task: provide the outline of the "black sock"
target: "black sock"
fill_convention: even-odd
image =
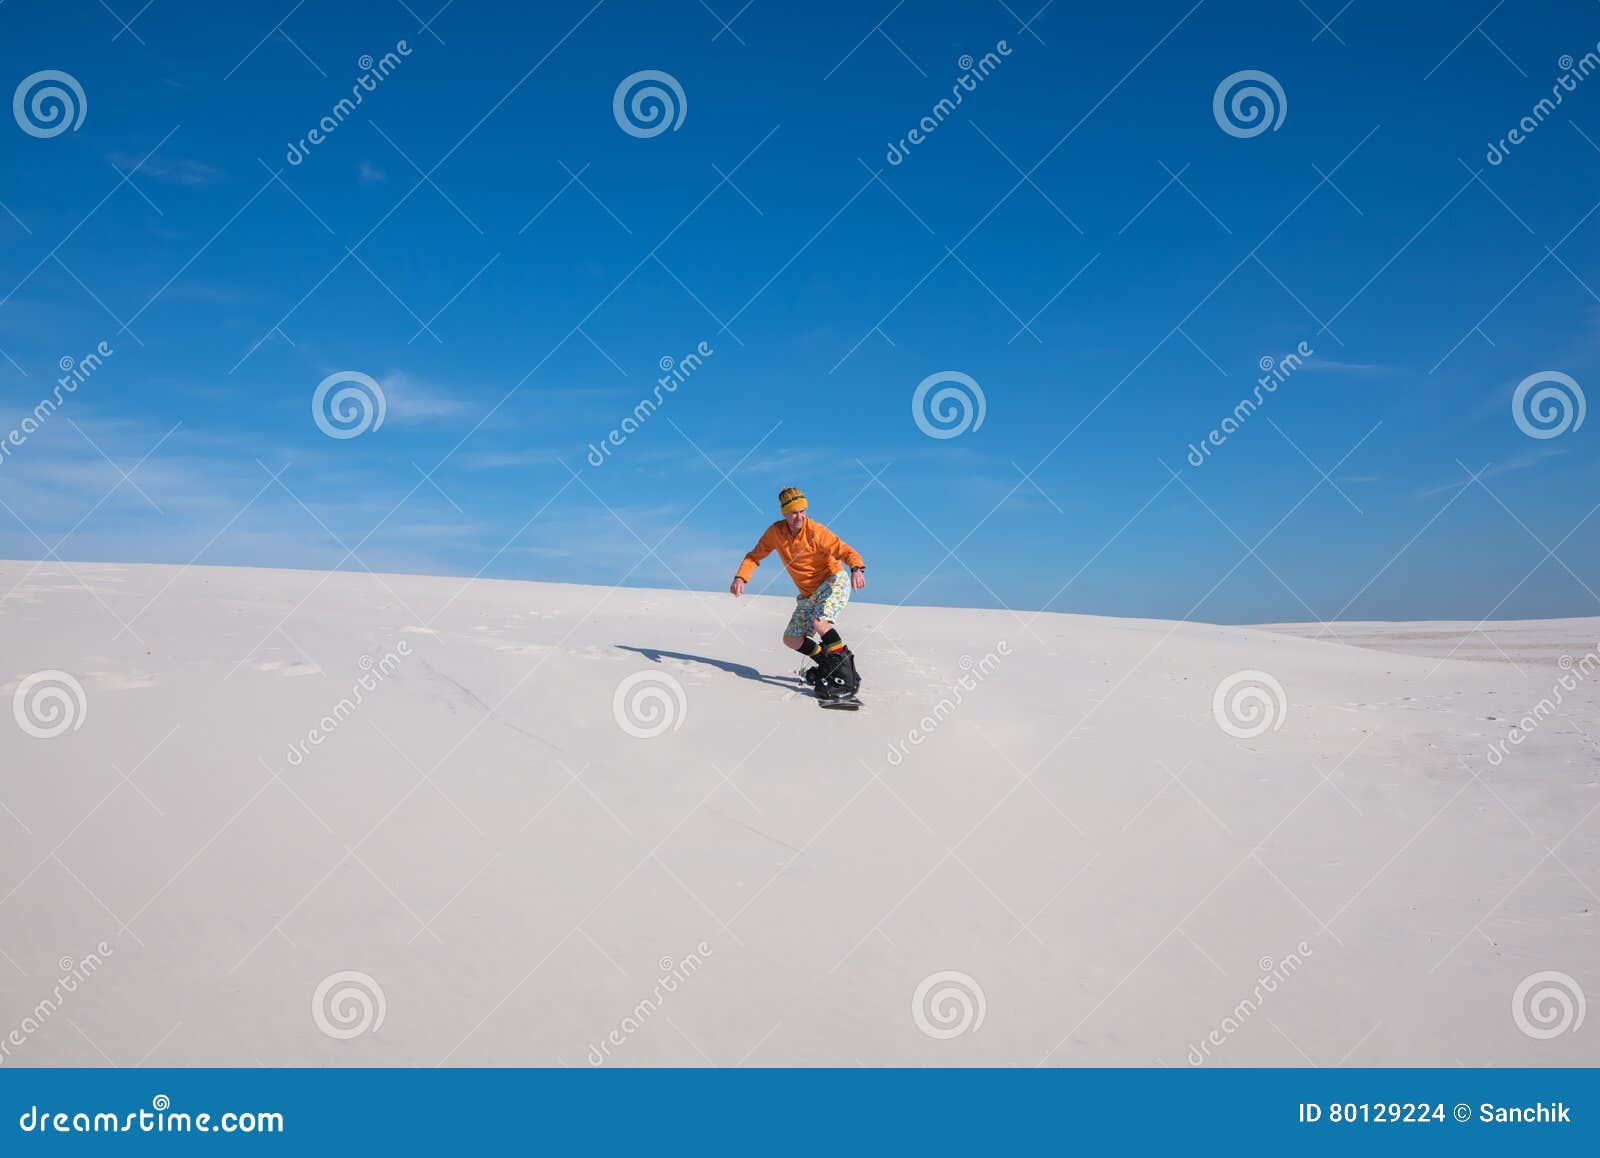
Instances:
[[[802,654],[808,657],[815,657],[821,650],[821,646],[815,641],[805,637],[800,645],[799,649]]]
[[[842,640],[836,628],[830,628],[828,632],[822,636],[820,643],[821,648],[826,651],[833,651],[842,647]]]

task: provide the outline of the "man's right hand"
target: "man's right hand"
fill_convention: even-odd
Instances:
[[[747,583],[743,578],[735,577],[732,582],[729,589],[732,595],[736,597],[741,596]]]

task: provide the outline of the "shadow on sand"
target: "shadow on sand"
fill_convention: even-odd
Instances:
[[[665,658],[704,664],[742,678],[794,691],[800,683],[797,679],[766,675],[751,666],[730,661],[673,651],[619,644],[615,646],[622,650],[637,653],[658,664]]]

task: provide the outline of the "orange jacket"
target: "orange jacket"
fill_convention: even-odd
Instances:
[[[798,536],[790,531],[785,520],[777,520],[766,529],[756,544],[745,556],[737,572],[738,578],[748,581],[762,560],[775,549],[802,596],[809,596],[832,575],[848,567],[864,566],[861,555],[816,519],[807,518]]]

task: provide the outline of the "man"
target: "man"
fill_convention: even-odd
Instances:
[[[787,487],[779,493],[781,519],[771,524],[744,558],[729,588],[734,597],[740,596],[759,563],[775,550],[798,589],[796,606],[782,637],[784,645],[818,662],[805,676],[818,687],[819,699],[852,697],[859,683],[852,656],[835,626],[853,591],[866,587],[866,567],[860,554],[821,523],[809,517],[807,497],[796,487]]]

